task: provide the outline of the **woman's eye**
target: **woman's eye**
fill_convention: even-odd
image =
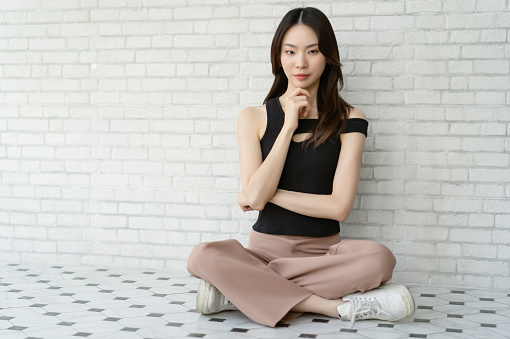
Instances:
[[[318,50],[312,50],[309,52],[316,52],[314,53],[312,54],[317,54],[318,52]],[[292,51],[286,51],[286,53],[295,53]]]

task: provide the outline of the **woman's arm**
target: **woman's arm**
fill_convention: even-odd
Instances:
[[[240,172],[244,195],[247,204],[246,209],[241,206],[244,210],[254,209],[257,210],[262,210],[275,193],[278,185],[285,162],[293,133],[297,127],[300,109],[308,111],[309,107],[307,99],[310,95],[305,89],[297,88],[289,97],[287,101],[285,117],[285,122],[268,155],[264,161],[262,161],[262,153],[260,145],[260,138],[259,133],[264,120],[258,115],[256,110],[250,107],[243,110],[238,117],[238,138],[240,149]]]
[[[278,189],[273,198],[269,201],[279,206],[297,213],[313,217],[324,218],[341,221],[345,221],[351,212],[355,198],[359,181],[362,154],[365,141],[365,135],[361,133],[354,132],[341,134],[341,150],[334,178],[332,195],[310,194]],[[362,111],[358,109],[352,111],[349,117],[357,117],[366,119]]]

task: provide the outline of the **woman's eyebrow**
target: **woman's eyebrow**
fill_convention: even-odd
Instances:
[[[311,44],[307,46],[305,47],[307,48],[312,47],[318,45],[318,43],[313,43],[315,44]],[[287,45],[291,47],[297,48],[295,47],[298,47],[289,43],[285,43],[284,46]]]

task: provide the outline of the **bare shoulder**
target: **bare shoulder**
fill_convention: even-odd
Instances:
[[[365,115],[361,109],[357,108],[352,108],[349,113],[348,118],[359,118],[367,120],[367,119]]]
[[[260,106],[249,106],[243,109],[240,113],[238,117],[238,128],[242,128],[246,133],[246,129],[254,131],[260,136],[262,131],[264,133],[266,122],[266,108],[265,104]]]
[[[247,122],[254,123],[262,119],[265,115],[265,105],[261,105],[263,106],[249,106],[243,109],[240,113],[238,117],[238,121],[242,121]]]

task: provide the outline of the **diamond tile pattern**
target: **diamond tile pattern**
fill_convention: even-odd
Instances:
[[[243,338],[315,338],[319,339],[340,338],[429,338],[433,339],[454,338],[510,338],[510,291],[492,290],[476,290],[430,286],[408,285],[416,301],[417,309],[414,317],[397,322],[390,322],[370,320],[356,322],[354,329],[350,330],[350,323],[315,314],[306,314],[289,323],[281,323],[274,329],[254,323],[238,311],[229,311],[207,316],[194,312],[198,280],[181,271],[154,271],[98,268],[87,266],[65,266],[22,263],[18,264],[0,262],[0,338],[50,338],[54,339],[75,338],[214,338],[218,339]]]

